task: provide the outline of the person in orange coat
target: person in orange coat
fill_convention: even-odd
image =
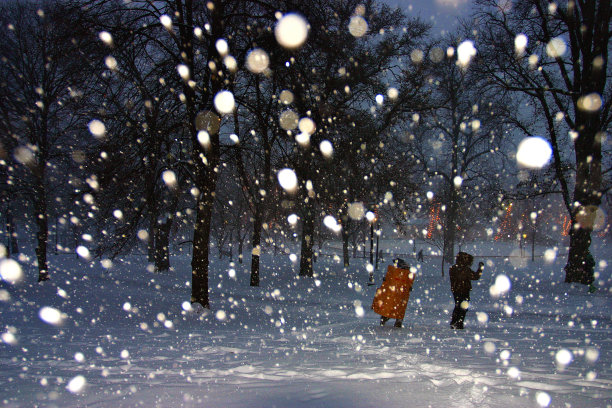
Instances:
[[[454,298],[455,306],[452,315],[450,325],[452,329],[463,329],[465,317],[468,309],[470,297],[470,292],[472,288],[471,280],[478,280],[482,274],[484,263],[480,262],[477,271],[474,271],[470,268],[473,262],[473,256],[464,252],[457,253],[455,264],[450,267],[449,273],[451,288]]]
[[[383,283],[377,290],[372,305],[372,309],[381,316],[379,325],[384,326],[386,322],[392,318],[396,319],[394,326],[401,328],[409,297],[415,277],[415,273],[410,271],[409,265],[399,258],[394,260],[393,265],[389,265]]]

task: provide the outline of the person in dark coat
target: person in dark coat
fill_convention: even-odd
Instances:
[[[457,253],[455,264],[450,267],[449,273],[451,288],[454,298],[455,306],[452,315],[450,325],[452,329],[463,329],[465,317],[468,309],[470,297],[470,292],[472,288],[471,281],[480,279],[482,274],[484,263],[480,261],[477,271],[470,270],[473,262],[473,256],[464,252]]]

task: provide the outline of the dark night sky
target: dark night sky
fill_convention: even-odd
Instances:
[[[465,17],[469,14],[470,8],[470,0],[383,0],[388,4],[392,6],[399,6],[408,16],[419,16],[425,21],[433,23],[433,28],[432,35],[439,35],[443,30],[450,31],[457,26],[457,17]]]

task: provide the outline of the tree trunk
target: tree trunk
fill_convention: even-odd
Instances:
[[[255,215],[253,224],[252,247],[252,260],[251,265],[250,286],[259,286],[260,280],[259,274],[260,270],[259,267],[260,263],[261,245],[261,240],[262,220],[260,206],[256,205],[255,208]]]
[[[37,246],[35,251],[37,258],[39,274],[38,277],[38,281],[45,281],[50,279],[48,269],[47,255],[48,237],[48,223],[47,212],[46,191],[43,183],[44,177],[44,169],[40,169],[40,176],[37,177],[37,185],[34,191],[34,215],[37,226]]]
[[[585,265],[591,242],[591,235],[595,223],[596,213],[601,201],[601,142],[602,136],[598,133],[602,127],[598,115],[579,112],[577,114],[577,126],[579,134],[575,142],[575,152],[577,167],[574,191],[574,201],[580,204],[572,213],[572,225],[570,231],[570,246],[568,256],[568,261],[565,268],[566,274],[565,282],[577,282],[588,285],[594,281],[593,271],[587,269]]]
[[[243,262],[243,251],[244,239],[243,239],[239,237],[238,254],[238,260],[241,265]],[[239,235],[241,235],[240,232]]]
[[[593,275],[588,273],[585,267],[585,263],[586,257],[589,251],[589,247],[591,242],[590,231],[581,228],[577,229],[572,229],[570,232],[570,245],[568,257],[568,262],[565,268],[566,275],[565,282],[576,282],[584,284],[591,284],[594,279]]]
[[[304,214],[302,233],[301,254],[299,276],[313,277],[313,258],[314,254],[313,250],[314,242],[314,226],[315,222],[314,205],[311,198],[307,200],[309,201],[305,203],[306,210]]]
[[[196,126],[196,118],[199,107],[196,101],[196,95],[194,90],[189,84],[184,82],[183,89],[186,96],[186,104],[192,143],[192,159],[197,187],[200,191],[197,202],[196,221],[194,228],[192,267],[192,288],[191,303],[199,303],[205,308],[209,309],[209,289],[208,270],[210,237],[213,206],[221,154],[219,136],[218,132],[211,132],[210,137],[210,146],[205,149],[198,140],[198,130]],[[185,1],[185,13],[179,17],[184,18],[186,25],[179,28],[181,39],[181,53],[186,64],[190,68],[190,72],[194,72],[194,30],[193,1]],[[221,59],[215,45],[217,39],[223,38],[224,1],[216,1],[212,10],[210,22],[212,35],[210,39],[207,53],[209,60],[215,62],[218,68],[222,66]],[[214,97],[224,86],[224,79],[217,70],[210,70],[210,92],[203,95],[201,106],[211,106],[211,102]]]
[[[8,236],[7,237],[7,246],[8,256],[10,257],[11,254],[18,254],[19,250],[16,232],[15,231],[15,227],[11,211],[10,205],[7,206],[6,221],[6,228]]]
[[[343,223],[341,232],[342,236],[343,248],[343,252],[344,268],[349,267],[350,262],[349,257],[349,236],[348,232],[349,222],[349,217],[346,217],[346,218]]]
[[[457,192],[453,186],[450,187],[448,204],[445,215],[445,220],[443,240],[443,256],[445,261],[451,265],[454,261],[454,254],[457,226]]]
[[[149,230],[147,246],[147,259],[150,264],[155,264],[155,250],[156,246],[155,243],[157,235],[158,226],[157,221],[158,216],[157,207],[149,213]]]
[[[192,267],[192,286],[191,303],[199,303],[205,308],[210,309],[209,300],[208,266],[209,258],[209,245],[211,225],[211,216],[213,204],[212,194],[204,192],[198,197],[196,220],[193,239],[193,253],[191,265]]]
[[[155,239],[155,255],[154,259],[155,263],[155,270],[158,272],[168,271],[170,266],[169,255],[169,238],[173,220],[173,216],[169,216],[164,222],[158,222],[158,226],[156,229],[157,235]]]

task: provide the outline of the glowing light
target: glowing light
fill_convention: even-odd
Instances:
[[[548,407],[551,401],[551,398],[549,394],[545,392],[541,391],[536,393],[536,401],[540,407]]]
[[[455,176],[453,179],[453,183],[456,189],[462,186],[463,181],[462,177],[458,176]]]
[[[224,57],[225,56],[229,53],[229,46],[226,40],[224,39],[218,39],[215,44],[216,49],[220,56]]]
[[[71,379],[68,383],[66,387],[66,389],[72,393],[79,393],[83,391],[87,383],[86,378],[80,375],[78,375]]]
[[[283,90],[280,94],[279,98],[283,104],[287,105],[291,104],[294,100],[294,96],[292,92],[288,90]]]
[[[514,42],[516,54],[522,55],[525,51],[528,44],[528,37],[524,34],[518,34],[515,38]]]
[[[592,93],[587,95],[580,97],[577,103],[579,109],[588,112],[596,112],[600,110],[603,104],[602,99],[600,95],[596,93]]]
[[[113,71],[117,69],[118,65],[117,60],[112,56],[107,56],[105,59],[105,64],[107,67],[109,69]]]
[[[313,120],[307,117],[306,117],[299,120],[298,127],[301,132],[311,135],[315,132],[316,128],[316,126]]]
[[[190,71],[188,66],[184,64],[180,64],[178,65],[177,66],[177,73],[178,71],[180,77],[185,81],[188,81],[190,78]]]
[[[553,249],[546,249],[544,252],[544,259],[546,263],[553,263],[555,260],[557,256],[557,250]]]
[[[357,317],[362,317],[365,315],[365,311],[360,300],[356,300],[353,302],[355,310],[355,315],[356,313]]]
[[[211,143],[210,135],[207,131],[203,130],[200,130],[197,135],[198,143],[199,141],[200,145],[206,149],[210,149]]]
[[[534,169],[538,169],[547,165],[551,158],[552,154],[552,149],[548,141],[540,137],[534,136],[536,137],[528,137],[522,140],[519,145],[516,156],[517,161],[521,166]]]
[[[394,87],[390,87],[387,92],[387,96],[392,100],[396,100],[397,99],[399,95],[399,91],[395,88]]]
[[[230,114],[234,111],[235,107],[235,102],[233,94],[230,91],[224,90],[217,93],[214,98],[214,105],[216,109],[220,114],[225,115]]]
[[[410,54],[411,61],[415,64],[419,64],[423,62],[424,58],[424,53],[423,51],[419,49],[414,49]]]
[[[284,48],[293,49],[300,47],[306,40],[308,35],[308,22],[298,14],[290,13],[283,16],[278,22],[274,31],[275,37],[278,43]]]
[[[327,140],[323,140],[320,144],[319,147],[321,152],[325,157],[330,158],[333,154],[333,150],[334,152],[333,146],[331,142]]]
[[[440,212],[441,210],[441,204],[438,202],[433,202],[430,208],[429,213],[429,221],[427,229],[423,230],[423,234],[429,239],[433,238],[433,233],[441,222]]]
[[[23,272],[21,267],[19,263],[10,258],[0,260],[0,276],[3,280],[12,284],[16,284],[23,279]]]
[[[248,53],[246,60],[246,65],[248,70],[253,73],[257,74],[262,73],[268,69],[270,61],[268,54],[263,49],[259,48],[255,48]]]
[[[172,20],[170,16],[164,14],[160,16],[160,21],[163,27],[164,26],[168,31],[172,30]]]
[[[328,216],[325,216],[323,222],[325,226],[335,232],[339,232],[341,229],[341,227],[337,222],[336,218],[330,215],[326,215]]]
[[[359,15],[356,15],[351,17],[349,22],[348,27],[350,34],[357,38],[364,36],[367,32],[368,28],[368,23],[364,18]]]
[[[293,226],[297,224],[298,220],[298,216],[295,214],[290,214],[287,218],[288,223]]]
[[[238,69],[238,65],[236,60],[233,56],[229,55],[225,57],[224,56],[223,62],[227,69],[231,71],[232,72],[236,72]]]
[[[39,309],[39,318],[43,321],[49,324],[54,325],[60,325],[63,321],[62,313],[57,309],[52,307],[46,306]]]
[[[76,249],[77,254],[84,259],[88,260],[91,257],[90,252],[85,246],[78,246]]]
[[[351,219],[358,221],[364,218],[366,211],[365,206],[360,202],[353,202],[355,203],[350,203],[348,206],[348,214]]]
[[[284,168],[277,173],[277,177],[280,185],[285,191],[290,192],[295,192],[297,189],[298,182],[296,173],[292,169]]]
[[[167,186],[171,188],[175,188],[177,184],[177,178],[175,173],[171,170],[165,170],[162,174],[162,179],[163,181],[166,185]]]
[[[492,297],[498,297],[506,293],[510,290],[511,286],[511,280],[505,275],[501,274],[496,277],[495,282],[490,288],[489,292]]]
[[[469,40],[465,40],[457,48],[457,54],[458,62],[462,67],[466,67],[470,62],[477,52],[473,42]]]
[[[555,358],[556,362],[560,365],[564,367],[570,364],[573,360],[573,356],[572,352],[566,349],[561,349],[556,353]]]
[[[281,128],[285,130],[292,130],[297,128],[299,121],[299,117],[296,112],[290,109],[287,109],[280,114],[279,120]]]
[[[307,147],[310,143],[310,135],[307,133],[298,133],[300,134],[296,135],[295,139],[298,144],[303,147]]]
[[[564,40],[560,37],[555,37],[549,41],[549,42],[546,46],[546,52],[550,57],[555,58],[559,58],[563,56],[567,50],[567,46]]]
[[[109,32],[105,31],[101,31],[98,35],[99,39],[109,47],[113,45],[113,38],[111,34]]]
[[[95,120],[90,121],[88,125],[89,130],[92,135],[97,138],[102,138],[105,136],[106,132],[106,128],[103,122],[99,121],[101,120],[93,119]]]

